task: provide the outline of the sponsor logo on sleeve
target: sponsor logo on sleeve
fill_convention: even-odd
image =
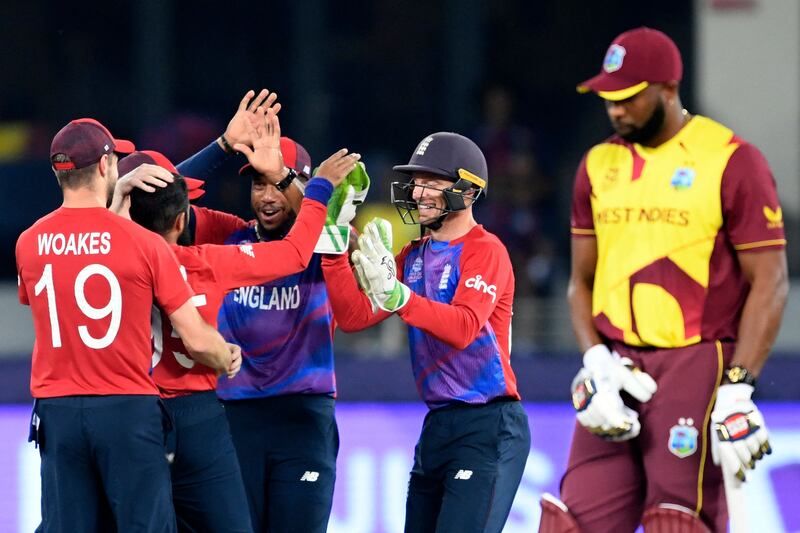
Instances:
[[[668,448],[671,453],[680,458],[685,458],[692,455],[696,452],[698,443],[698,431],[694,426],[694,422],[692,418],[685,418],[681,417],[678,421],[677,425],[672,426],[669,433]]]
[[[491,295],[493,303],[496,301],[496,293],[497,289],[496,285],[492,284],[488,284],[482,279],[482,275],[477,275],[473,277],[466,280],[465,285],[468,288],[473,288],[478,291]]]
[[[782,209],[779,205],[774,211],[768,206],[763,206],[763,213],[767,221],[767,228],[772,229],[783,228],[784,224],[782,218]]]

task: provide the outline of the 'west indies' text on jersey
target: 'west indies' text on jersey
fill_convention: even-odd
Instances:
[[[673,138],[655,148],[629,143],[615,136],[593,147],[583,159],[576,176],[571,222],[573,238],[595,238],[597,242],[597,262],[593,295],[593,316],[596,327],[606,338],[631,345],[673,348],[717,340],[736,340],[739,320],[750,286],[737,262],[738,254],[785,247],[782,213],[772,174],[764,157],[754,146],[735,136],[732,130],[708,118],[695,115]]]

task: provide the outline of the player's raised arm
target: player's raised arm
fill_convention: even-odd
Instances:
[[[277,115],[276,105],[268,108],[258,107],[248,123],[248,128],[251,144],[239,143],[235,144],[233,148],[245,156],[255,171],[263,176],[281,192],[285,195],[292,209],[295,213],[299,211],[303,196],[303,192],[297,182],[297,172],[285,165],[281,147],[281,133],[280,122]]]
[[[257,107],[262,106],[266,108],[274,107],[277,113],[280,109],[280,104],[276,103],[277,93],[271,93],[266,89],[262,89],[257,96],[254,90],[249,90],[244,96],[229,123],[224,133],[200,151],[177,165],[179,172],[183,175],[198,176],[206,178],[224,163],[236,154],[233,145],[241,143],[252,145],[247,124],[251,119]]]

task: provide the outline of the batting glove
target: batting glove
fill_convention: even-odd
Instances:
[[[344,181],[336,187],[327,205],[327,211],[326,222],[315,249],[315,253],[342,254],[347,250],[351,229],[350,225],[356,214],[356,207],[365,201],[370,185],[370,179],[362,162],[358,162],[353,170],[346,176]]]
[[[730,474],[734,475],[741,482],[745,482],[745,470],[754,469],[756,461],[761,459],[766,454],[771,454],[772,450],[768,440],[768,434],[762,414],[751,400],[754,386],[742,383],[721,385],[718,390],[715,406],[711,414],[712,425],[712,457],[715,464],[719,465]]]
[[[392,251],[392,230],[390,222],[381,218],[375,218],[365,225],[363,233],[358,238],[358,250],[354,251],[352,258],[359,283],[371,302],[374,313],[379,308],[390,312],[394,312],[400,309],[409,301],[411,290],[397,279],[397,268]]]
[[[610,441],[622,441],[634,438],[639,434],[641,428],[636,411],[625,406],[619,391],[624,390],[641,402],[648,402],[657,389],[655,381],[649,375],[635,367],[630,359],[621,357],[615,352],[611,353],[605,345],[594,345],[583,355],[584,366],[572,381],[572,398],[579,423],[592,433]]]

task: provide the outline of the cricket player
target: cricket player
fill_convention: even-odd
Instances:
[[[378,323],[395,312],[408,325],[412,367],[418,391],[429,408],[416,449],[407,497],[405,530],[410,533],[429,532],[500,532],[507,518],[531,447],[528,419],[522,407],[510,361],[514,276],[506,247],[473,219],[472,205],[486,190],[488,175],[485,157],[473,141],[455,133],[442,132],[426,136],[414,151],[408,164],[393,168],[410,176],[407,182],[393,184],[393,201],[404,221],[420,224],[429,234],[406,245],[396,258],[392,256],[391,227],[385,219],[375,219],[366,225],[352,258],[366,296],[359,289],[346,256],[325,256],[323,267],[334,311],[344,331],[356,331]]]
[[[220,378],[216,392],[224,404],[242,472],[254,531],[325,533],[332,506],[339,438],[335,415],[336,387],[333,356],[334,317],[321,267],[321,256],[316,253],[303,271],[253,287],[243,286],[225,297],[219,317],[220,330],[226,338],[235,339],[243,346],[243,370],[233,379]],[[280,240],[298,224],[291,206],[312,173],[312,162],[303,145],[282,136],[279,147],[259,158],[251,154],[253,140],[245,128],[259,104],[277,113],[278,103],[263,91],[256,95],[247,93],[222,138],[225,142],[216,142],[177,167],[183,171],[202,177],[232,154],[226,154],[225,145],[247,155],[250,162],[239,172],[251,180],[251,203],[256,219],[248,223],[231,215],[204,208],[192,209],[196,219],[195,242],[221,242],[244,246]],[[360,156],[341,151],[336,154],[353,169]]]
[[[42,461],[42,532],[108,531],[175,532],[168,464],[164,452],[164,425],[168,423],[151,375],[150,318],[152,303],[157,303],[186,343],[186,352],[196,360],[220,372],[230,368],[235,353],[212,327],[203,321],[190,299],[194,295],[180,274],[179,265],[164,239],[105,209],[118,177],[117,154],[135,150],[131,142],[114,139],[107,129],[94,119],[71,120],[53,139],[50,159],[65,200],[61,207],[42,218],[20,236],[16,248],[20,303],[31,306],[36,336],[32,360],[31,393],[35,400],[30,439],[38,443]],[[158,177],[169,173],[154,167],[143,167],[136,172]]]
[[[188,358],[180,338],[175,335],[161,313],[154,316],[155,347],[153,376],[174,422],[172,475],[173,493],[179,531],[247,532],[252,530],[243,483],[224,410],[215,393],[217,374]],[[214,245],[178,246],[178,239],[183,233],[189,207],[189,196],[183,176],[151,193],[136,188],[131,192],[130,215],[134,221],[159,234],[171,245],[196,295],[193,299],[205,321],[216,327],[218,313],[226,293],[240,287],[257,285],[301,271],[308,265],[326,217],[326,205],[337,181],[341,181],[349,170],[349,158],[345,156],[323,164],[320,171],[333,177],[313,179],[308,183],[302,208],[295,224],[285,239],[272,242],[228,246]],[[178,177],[177,169],[161,153],[145,151],[132,154],[119,163],[123,171],[146,163],[157,164]],[[261,134],[254,144],[257,150],[270,149],[269,142],[279,142],[279,134],[272,139]]]
[[[750,397],[779,328],[788,289],[784,229],[774,180],[763,154],[724,125],[683,109],[678,91],[682,73],[681,55],[673,41],[660,31],[643,27],[620,34],[607,49],[601,72],[578,87],[601,96],[616,134],[587,151],[577,170],[572,208],[572,270],[568,295],[575,334],[583,353],[583,368],[572,384],[577,418],[567,470],[561,482],[561,502],[551,497],[543,501],[542,532],[589,531],[633,532],[642,521],[646,531],[726,532],[727,518],[722,469],[741,480],[769,450],[765,421]]]

